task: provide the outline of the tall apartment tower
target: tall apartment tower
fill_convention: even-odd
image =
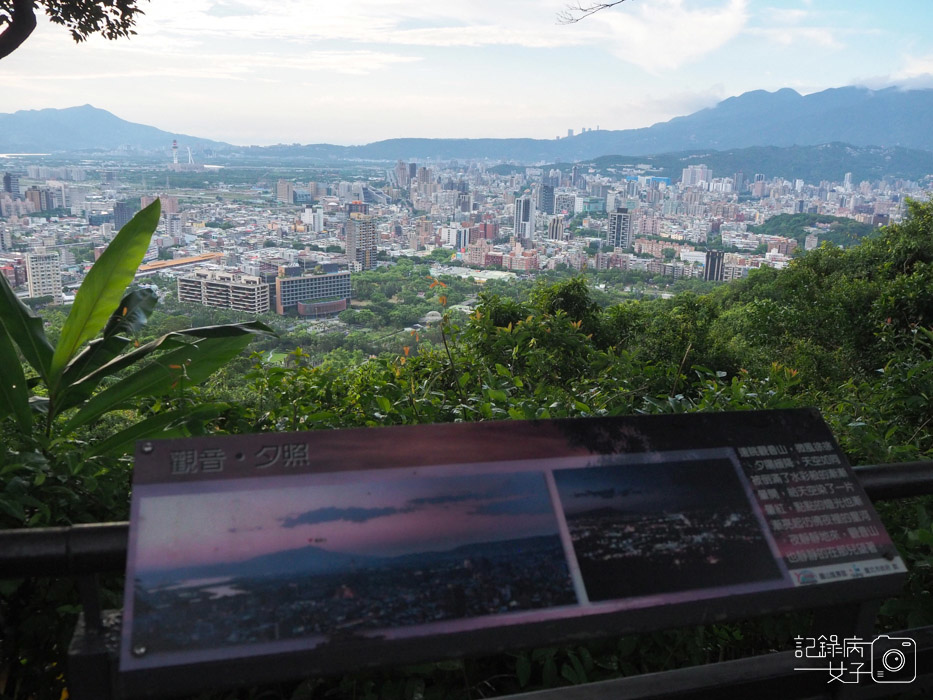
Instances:
[[[562,216],[552,216],[548,222],[548,240],[557,241],[563,240],[564,230],[564,222]]]
[[[632,245],[632,226],[631,215],[626,208],[618,208],[609,214],[609,219],[607,237],[607,244],[610,249],[619,248],[630,248]]]
[[[20,177],[18,173],[6,172],[3,177],[3,191],[12,195],[15,200],[23,197],[20,185]]]
[[[694,186],[701,182],[709,183],[712,179],[712,171],[703,163],[698,165],[691,165],[682,170],[682,186],[687,187]]]
[[[53,296],[56,303],[60,303],[62,298],[62,285],[61,262],[59,255],[53,252],[49,253],[43,252],[26,253],[28,296],[32,298],[47,296]]]
[[[538,190],[538,196],[537,209],[550,216],[555,215],[555,193],[554,186],[549,184],[542,184]]]
[[[734,182],[733,187],[733,191],[740,194],[744,192],[746,188],[747,184],[745,176],[743,171],[739,171],[735,173],[733,178]]]
[[[276,200],[283,203],[292,204],[295,202],[295,192],[293,184],[285,180],[278,180],[276,188]]]
[[[359,264],[362,270],[374,269],[376,261],[376,234],[375,223],[372,216],[353,212],[348,220],[346,226],[346,254],[351,263],[355,262]]]
[[[535,218],[536,214],[534,201],[531,196],[524,196],[516,199],[515,204],[514,233],[516,238],[530,240],[534,239],[535,225]]]
[[[121,229],[130,221],[134,214],[138,211],[136,207],[127,202],[118,201],[114,205],[114,209],[113,213],[114,219],[114,228],[119,231]]]
[[[707,251],[706,256],[704,274],[704,280],[709,281],[724,281],[724,251]]]

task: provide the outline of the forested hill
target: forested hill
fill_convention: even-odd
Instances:
[[[848,247],[856,244],[863,238],[877,233],[878,229],[870,225],[846,218],[819,214],[782,214],[768,219],[764,224],[748,228],[757,234],[781,236],[795,239],[802,248],[808,232],[807,228],[820,228],[819,242],[828,242],[834,245]]]

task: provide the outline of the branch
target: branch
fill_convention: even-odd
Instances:
[[[4,58],[17,49],[31,34],[36,27],[37,23],[32,0],[12,0],[11,10],[7,10],[9,17],[4,19],[7,25],[0,35],[0,59]]]
[[[568,5],[566,9],[557,14],[558,23],[565,25],[576,23],[598,12],[618,5],[626,0],[612,0],[608,2],[589,3],[585,5],[581,2],[572,5]]]

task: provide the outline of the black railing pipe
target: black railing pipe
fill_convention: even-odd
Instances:
[[[128,534],[128,522],[115,522],[64,527],[0,530],[0,578],[15,578],[31,576],[62,576],[125,571]],[[886,500],[933,494],[933,461],[879,465],[856,466],[854,470],[867,494],[873,501]]]

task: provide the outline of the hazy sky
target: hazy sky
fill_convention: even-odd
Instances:
[[[443,551],[465,544],[557,533],[557,523],[543,474],[539,472],[373,480],[359,483],[313,485],[296,476],[288,485],[281,485],[282,479],[251,481],[247,490],[239,492],[190,493],[143,498],[141,502],[137,568],[141,570],[240,560],[263,554],[313,545],[336,552],[383,556],[428,551]],[[221,486],[236,487],[239,482],[228,482]]]
[[[791,87],[805,93],[851,84],[933,86],[933,2],[923,0],[631,0],[570,27],[557,24],[556,15],[566,4],[563,0],[327,0],[151,0],[133,38],[110,43],[97,37],[76,46],[66,31],[43,20],[32,37],[18,51],[0,62],[0,112],[91,104],[129,120],[173,131],[240,144],[311,143],[359,144],[393,137],[554,137],[582,127],[617,129],[640,127],[688,113],[749,90]]]

